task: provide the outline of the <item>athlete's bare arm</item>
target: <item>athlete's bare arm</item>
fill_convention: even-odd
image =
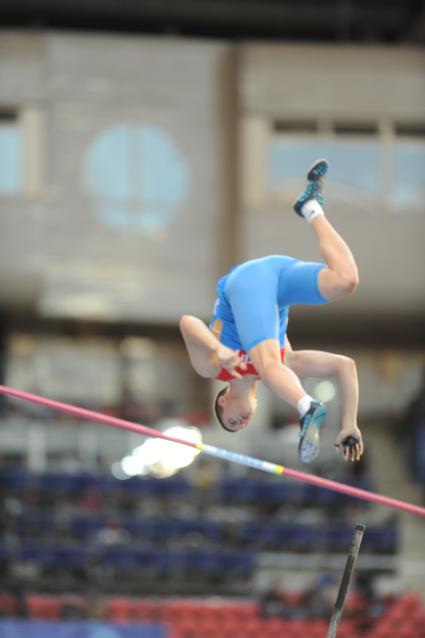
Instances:
[[[352,460],[358,460],[363,452],[363,446],[362,437],[357,424],[357,416],[359,389],[356,365],[353,359],[342,355],[319,351],[304,350],[300,351],[293,351],[288,341],[285,350],[285,363],[298,377],[328,377],[332,376],[337,377],[342,397],[342,419],[341,430],[336,441],[337,446],[348,436],[354,436],[359,442],[355,449],[351,450]],[[344,451],[346,455],[350,453],[348,449]]]
[[[244,369],[246,366],[238,352],[231,349],[221,344],[204,322],[197,318],[189,315],[183,315],[180,320],[179,325],[189,356],[192,365],[195,371],[201,376],[205,378],[215,378],[218,374],[220,369],[224,368],[238,378],[241,376],[236,370],[237,367]]]

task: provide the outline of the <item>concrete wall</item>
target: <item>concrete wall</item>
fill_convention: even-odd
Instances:
[[[242,204],[240,258],[245,259],[265,253],[282,252],[308,259],[321,259],[311,232],[292,212],[290,205],[304,182],[287,180],[279,201],[267,197],[264,168],[266,161],[267,145],[273,137],[273,122],[317,122],[319,142],[333,139],[332,124],[336,121],[353,125],[375,124],[378,143],[380,195],[374,198],[339,186],[332,174],[336,167],[331,165],[325,191],[325,206],[331,220],[352,248],[359,265],[361,284],[355,296],[327,310],[327,320],[379,313],[389,320],[392,315],[424,314],[425,310],[425,288],[423,276],[425,269],[425,204],[422,198],[416,208],[398,211],[392,209],[386,195],[395,176],[390,165],[396,126],[424,126],[425,82],[425,59],[422,49],[411,49],[376,47],[283,45],[252,45],[243,46],[239,55],[239,94],[241,118],[241,148],[242,164],[240,190]]]
[[[304,182],[304,166],[297,170],[296,179],[283,184],[280,200],[267,198],[264,189],[267,144],[276,120],[316,121],[325,138],[333,121],[376,122],[380,142],[379,177],[381,196],[367,199],[354,190],[342,191],[331,171],[326,189],[326,206],[329,217],[349,243],[359,263],[361,285],[355,296],[326,310],[326,323],[379,313],[383,318],[424,316],[425,212],[422,199],[414,210],[395,212],[385,199],[385,189],[391,185],[390,155],[395,123],[424,125],[425,82],[423,50],[373,47],[285,45],[277,46],[250,44],[238,47],[217,43],[115,36],[5,32],[0,35],[0,106],[16,106],[25,136],[25,192],[17,196],[0,197],[0,303],[4,306],[26,306],[47,317],[77,317],[174,323],[183,311],[208,317],[213,300],[215,277],[232,262],[277,251],[309,259],[321,259],[310,229],[291,213],[291,202]],[[322,310],[305,310],[299,315],[305,318],[325,316]],[[233,152],[239,136],[239,155]]]
[[[184,43],[165,38],[161,40],[88,35],[43,35],[4,33],[0,36],[0,105],[15,105],[24,119],[30,113],[32,124],[27,151],[34,150],[34,135],[39,145],[35,165],[39,173],[38,185],[21,195],[0,199],[2,249],[0,253],[0,302],[32,304],[41,315],[174,322],[182,310],[202,314],[209,313],[217,269],[216,238],[226,206],[225,171],[226,121],[221,95],[227,50],[219,44]]]

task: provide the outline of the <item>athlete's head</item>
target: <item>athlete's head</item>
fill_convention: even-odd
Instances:
[[[234,433],[247,427],[255,413],[257,406],[257,401],[255,396],[246,395],[248,396],[235,395],[231,392],[229,386],[219,391],[214,402],[214,408],[216,416],[220,424],[226,431]]]

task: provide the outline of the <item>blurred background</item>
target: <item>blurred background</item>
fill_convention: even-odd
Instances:
[[[350,245],[359,263],[361,285],[353,297],[326,308],[293,308],[288,333],[294,348],[330,349],[356,358],[361,388],[359,422],[367,447],[362,461],[353,467],[336,457],[333,447],[341,410],[335,380],[306,380],[307,390],[328,404],[329,417],[321,453],[311,472],[419,504],[425,505],[425,55],[425,3],[421,0],[278,0],[157,0],[133,2],[2,0],[0,23],[0,383],[122,417],[170,432],[298,468],[296,413],[261,389],[259,413],[251,427],[234,438],[214,424],[210,404],[218,386],[194,375],[177,328],[180,314],[193,314],[208,321],[214,300],[216,278],[236,262],[276,252],[316,261],[321,258],[309,228],[292,213],[291,203],[303,186],[307,167],[320,156],[331,162],[324,200],[328,216]],[[423,519],[221,462],[191,456],[174,447],[0,396],[0,637],[151,638],[324,638],[355,522],[367,524],[354,581],[337,637],[341,638],[420,638],[425,636],[425,563]]]

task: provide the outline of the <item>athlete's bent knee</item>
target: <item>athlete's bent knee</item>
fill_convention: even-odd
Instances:
[[[337,273],[330,269],[324,269],[319,275],[319,289],[322,295],[327,299],[331,301],[341,298],[353,293],[356,289],[359,283],[359,278],[357,272],[354,270],[351,272],[344,274]]]

